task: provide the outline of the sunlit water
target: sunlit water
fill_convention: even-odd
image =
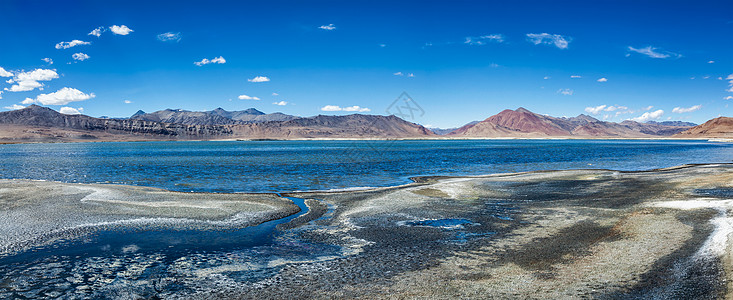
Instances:
[[[411,176],[430,175],[465,175],[555,169],[602,168],[621,170],[644,170],[690,163],[716,163],[733,161],[733,144],[699,141],[589,140],[473,140],[469,141],[290,141],[91,143],[0,145],[0,178],[18,178],[89,183],[114,183],[157,187],[177,191],[218,192],[274,192],[304,190],[319,190],[383,186],[408,183]]]

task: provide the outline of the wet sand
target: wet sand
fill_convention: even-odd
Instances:
[[[298,299],[302,298],[483,299],[595,298],[606,299],[718,299],[733,296],[733,242],[728,238],[733,231],[733,164],[695,165],[640,172],[601,170],[549,171],[469,177],[415,177],[415,183],[397,187],[338,192],[288,193],[282,196],[304,198],[309,211],[278,227],[277,248],[310,254],[285,257],[258,250],[254,256],[246,256],[240,252],[184,257],[166,266],[166,275],[159,275],[156,288],[142,288],[152,284],[148,278],[116,286],[117,295],[170,298]],[[76,226],[80,218],[88,222],[111,222],[135,218],[187,216],[195,230],[205,231],[244,214],[238,226],[250,225],[279,214],[291,214],[292,203],[275,195],[257,194],[214,195],[208,202],[199,200],[200,194],[174,193],[145,188],[0,180],[0,221],[5,231],[0,241],[15,240],[67,226]],[[52,214],[58,208],[47,203],[50,194],[66,211],[86,207],[72,216]],[[38,216],[15,222],[10,221],[10,211],[23,216],[37,212]],[[198,267],[202,262],[225,256],[216,266]],[[337,249],[328,254],[318,249]],[[268,214],[265,219],[250,216]],[[15,249],[2,242],[4,249]],[[156,226],[173,226],[164,222]]]

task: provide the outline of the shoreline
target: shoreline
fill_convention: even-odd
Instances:
[[[733,264],[727,257],[717,258],[720,248],[733,249],[733,240],[727,238],[729,217],[718,212],[733,206],[733,163],[688,164],[648,170],[624,171],[601,169],[544,170],[471,176],[409,176],[410,183],[367,189],[272,193],[193,193],[115,184],[56,183],[48,181],[0,180],[0,214],[18,211],[17,218],[0,218],[5,234],[28,238],[48,232],[61,219],[60,228],[74,225],[77,215],[98,222],[107,215],[148,213],[156,217],[171,213],[180,218],[182,213],[225,221],[232,212],[211,215],[210,209],[256,199],[292,207],[296,196],[309,211],[280,225],[271,245],[250,244],[245,235],[228,238],[230,230],[223,227],[195,226],[183,245],[171,230],[187,226],[167,221],[152,227],[124,224],[92,244],[94,249],[112,246],[113,252],[102,252],[92,261],[67,257],[23,261],[21,266],[0,266],[8,283],[23,279],[25,269],[38,278],[68,278],[68,272],[55,273],[56,265],[92,268],[109,265],[119,269],[96,269],[95,273],[134,270],[161,270],[162,282],[186,284],[183,290],[176,284],[156,290],[161,297],[225,298],[243,294],[270,299],[300,295],[304,283],[324,298],[379,298],[384,296],[434,298],[552,298],[583,297],[616,298],[633,295],[643,298],[680,293],[719,295],[732,292],[723,288]],[[73,284],[62,295],[85,295],[89,297],[122,287],[145,298],[156,294],[149,287],[148,271],[119,277],[114,285],[93,276]],[[203,241],[216,241],[225,247],[212,252],[198,246]],[[17,189],[28,184],[46,189]],[[90,290],[75,289],[81,285],[95,287]],[[68,200],[57,197],[55,193],[63,193]],[[173,204],[178,211],[167,211]],[[32,221],[41,216],[45,222]],[[29,202],[24,197],[39,198]]]
[[[607,137],[458,137],[454,138],[442,137],[434,137],[418,138],[413,137],[409,138],[291,138],[293,139],[262,138],[240,139],[242,138],[224,139],[150,139],[90,140],[86,139],[82,140],[23,141],[16,141],[0,140],[0,145],[35,144],[61,144],[84,143],[128,143],[183,142],[270,142],[293,141],[510,141],[514,140],[525,141],[564,140],[591,141],[601,141],[605,140],[612,141],[690,141],[703,141],[719,143],[733,143],[733,138],[705,137]]]

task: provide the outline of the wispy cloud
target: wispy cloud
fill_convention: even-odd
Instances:
[[[729,81],[729,89],[725,90],[728,92],[733,92],[733,74],[731,74],[727,76],[726,79],[727,80]]]
[[[65,87],[55,92],[47,94],[42,94],[38,95],[35,99],[28,98],[21,103],[23,104],[40,103],[44,105],[65,105],[71,102],[75,102],[87,100],[95,97],[95,94],[93,93],[86,94],[74,88]]]
[[[664,111],[662,110],[657,110],[653,112],[646,112],[640,116],[638,117],[627,119],[634,121],[642,123],[652,120],[654,120],[659,119],[662,115],[663,117]]]
[[[567,49],[572,39],[571,37],[568,37],[557,34],[542,33],[536,34],[538,33],[530,33],[526,35],[528,41],[536,45],[543,44],[549,45],[553,45],[560,49]]]
[[[333,24],[327,24],[329,25],[324,25],[317,27],[320,29],[324,30],[331,31],[336,29],[336,26]]]
[[[698,110],[703,106],[699,105],[695,105],[687,108],[680,107],[676,107],[671,111],[674,113],[686,113],[693,112]]]
[[[16,110],[25,108],[26,107],[21,105],[15,104],[12,105],[4,107],[5,109]]]
[[[401,72],[395,72],[397,73],[393,73],[393,75],[398,76],[403,76],[403,73]]]
[[[579,79],[583,77],[579,75],[578,75],[571,75],[570,78],[573,79]]]
[[[500,43],[504,42],[505,38],[504,35],[500,34],[489,34],[491,35],[486,35],[475,37],[466,37],[464,42],[465,44],[474,45],[484,45],[488,42],[493,42]]]
[[[711,60],[706,63],[710,64],[714,64],[716,62],[712,60]]]
[[[88,45],[92,43],[90,42],[89,42],[78,40],[73,40],[69,42],[60,42],[55,45],[55,48],[58,49],[66,49],[81,45]]]
[[[249,82],[257,83],[262,82],[268,82],[271,80],[268,77],[264,76],[257,76],[251,79],[248,79]]]
[[[125,25],[123,25],[117,26],[119,25],[114,25],[108,28],[116,35],[127,35],[129,34],[134,31]]]
[[[669,58],[679,58],[683,55],[674,52],[666,51],[650,46],[645,47],[641,48],[635,48],[628,45],[628,51],[637,53],[645,55],[652,58],[666,59]]]
[[[72,57],[73,59],[79,61],[84,61],[90,58],[90,56],[84,53],[76,53],[72,55]]]
[[[222,57],[224,56],[220,56],[212,59],[207,59],[205,58],[200,61],[196,62],[194,62],[195,65],[200,66],[206,65],[209,64],[222,64],[226,63],[226,60]]]
[[[16,83],[9,88],[5,88],[6,91],[17,92],[31,91],[37,88],[41,89],[44,85],[38,81],[49,81],[60,77],[55,70],[49,69],[37,69],[29,72],[21,72],[14,74],[13,78],[7,81],[9,83]]]
[[[162,33],[157,35],[157,39],[160,41],[165,42],[178,42],[181,40],[181,36],[180,32],[165,32],[167,33]]]
[[[281,101],[277,102],[273,102],[272,104],[280,106],[284,106],[288,104],[288,102],[286,101]]]
[[[128,104],[134,103],[132,101],[128,100],[124,100],[123,103]]]
[[[567,88],[563,89],[560,89],[556,92],[559,94],[565,95],[567,96],[572,95],[574,94],[574,90]]]
[[[326,111],[333,112],[337,111],[356,112],[367,112],[371,111],[369,108],[357,106],[342,107],[335,105],[327,105],[323,107],[322,106],[321,111]]]
[[[52,59],[50,58],[43,58],[42,60],[48,64],[48,65],[52,65],[54,63]]]
[[[261,100],[260,98],[246,95],[240,95],[239,94],[238,99],[243,100]]]
[[[604,78],[600,78],[596,81],[599,82],[607,82],[608,80],[607,78],[603,77]]]

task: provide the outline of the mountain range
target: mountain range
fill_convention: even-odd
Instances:
[[[692,123],[675,121],[641,123],[627,120],[620,123],[601,121],[590,116],[582,114],[576,117],[553,117],[534,113],[526,109],[505,110],[482,121],[472,122],[456,129],[442,131],[440,135],[420,125],[406,121],[393,115],[389,116],[356,114],[337,116],[320,115],[312,117],[299,117],[278,113],[266,114],[255,109],[239,111],[227,111],[220,108],[210,111],[199,112],[176,109],[169,109],[148,113],[140,111],[129,118],[121,119],[97,118],[84,115],[72,115],[62,114],[49,108],[33,105],[19,110],[0,112],[0,143],[76,141],[193,140],[280,139],[451,139],[474,138],[719,138],[733,138],[733,118],[717,118],[698,126]]]
[[[273,121],[286,121],[296,119],[298,117],[277,112],[276,113],[266,114],[256,109],[252,108],[240,111],[227,111],[221,108],[218,108],[211,111],[196,112],[179,109],[167,109],[149,113],[139,111],[131,116],[130,119],[168,123],[172,123],[192,125],[227,125],[238,124],[259,123]]]

